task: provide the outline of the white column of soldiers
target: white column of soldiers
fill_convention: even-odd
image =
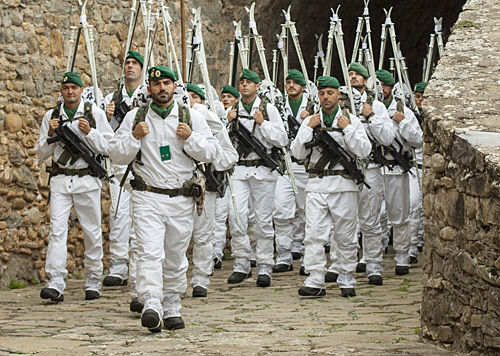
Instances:
[[[110,270],[102,282],[105,287],[129,286],[131,295],[130,311],[141,313],[141,324],[152,332],[161,331],[161,321],[168,330],[184,328],[179,297],[187,291],[187,246],[193,240],[193,275],[191,283],[193,297],[207,297],[210,290],[210,276],[224,265],[229,249],[232,255],[233,271],[228,280],[229,285],[243,283],[256,272],[256,287],[271,287],[273,273],[298,274],[307,277],[297,293],[305,297],[325,297],[327,283],[338,283],[342,297],[355,297],[356,271],[365,273],[369,284],[383,285],[382,260],[387,243],[381,217],[386,213],[391,227],[396,276],[408,274],[423,244],[420,182],[414,177],[417,169],[421,173],[421,151],[414,163],[410,152],[422,146],[422,131],[416,116],[393,92],[397,82],[393,74],[383,69],[376,71],[376,85],[367,85],[371,76],[364,64],[353,62],[348,67],[350,85],[361,100],[359,106],[351,109],[342,98],[341,78],[322,76],[315,82],[317,97],[306,91],[307,83],[302,71],[291,69],[286,72],[282,108],[277,108],[260,88],[264,82],[258,74],[247,68],[240,70],[234,85],[223,85],[220,97],[225,113],[218,116],[207,108],[209,87],[187,83],[188,102],[178,102],[176,91],[183,84],[173,69],[158,65],[147,69],[148,83],[140,86],[145,57],[137,51],[128,51],[125,60],[123,86],[105,97],[104,104],[108,127],[102,128],[102,120],[97,122],[100,132],[116,132],[106,152],[89,138],[93,129],[84,124],[70,126],[95,153],[108,153],[112,161],[113,183],[111,187],[115,201],[110,208]],[[40,294],[42,298],[60,302],[64,300],[64,266],[55,266],[54,257],[63,253],[60,238],[52,237],[47,258],[49,282]],[[37,150],[42,159],[54,154],[47,142],[59,125],[49,112],[44,119]],[[79,108],[76,115],[84,110],[80,98],[68,97],[66,81],[70,78],[78,97],[81,80],[72,74],[63,78],[61,91],[67,102]],[[60,177],[84,174],[85,164],[66,165],[53,160]],[[293,176],[278,163],[282,158],[276,155],[283,147],[291,147]],[[86,287],[86,299],[98,299],[101,292],[99,282]],[[102,267],[86,252],[86,262],[94,268],[92,278],[102,275]],[[419,115],[426,82],[414,86]],[[350,161],[365,176],[363,185],[344,161]],[[55,215],[51,221],[51,237],[63,222]],[[205,176],[204,201],[195,187]],[[71,122],[72,114],[63,102],[63,118]],[[230,225],[231,247],[226,242],[226,221]],[[54,187],[56,177],[51,177],[54,199],[61,199]],[[219,185],[211,185],[207,174],[211,172]],[[248,139],[257,141],[260,152],[248,144]],[[411,166],[411,173],[400,164],[402,158]],[[140,98],[148,95],[153,99],[142,105]],[[332,252],[327,256],[324,246],[330,243]],[[293,260],[299,260],[300,269],[294,271]],[[377,159],[374,150],[378,150],[385,163]],[[336,143],[327,147],[328,137]],[[171,215],[156,210],[164,207]],[[345,160],[336,159],[340,152]]]

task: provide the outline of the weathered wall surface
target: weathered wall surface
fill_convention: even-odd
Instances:
[[[421,315],[423,336],[462,351],[479,351],[485,354],[496,355],[500,353],[500,136],[500,100],[498,94],[500,90],[498,49],[500,45],[500,1],[470,0],[459,18],[456,29],[450,38],[443,57],[427,90],[424,105],[427,115],[425,127],[423,191],[424,195],[425,229],[423,296]]]

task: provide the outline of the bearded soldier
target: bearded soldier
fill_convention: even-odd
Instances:
[[[278,173],[271,170],[264,159],[253,150],[244,156],[243,153],[244,145],[239,141],[237,149],[240,156],[232,177],[236,196],[237,209],[241,220],[241,226],[237,223],[234,211],[231,205],[229,221],[232,237],[232,250],[234,258],[234,272],[228,279],[228,284],[236,284],[242,282],[251,275],[251,247],[248,232],[249,204],[255,213],[255,225],[257,241],[256,252],[256,261],[258,268],[257,286],[264,287],[270,286],[274,262],[273,255],[273,246],[274,232],[272,224],[272,217],[275,186]],[[270,155],[273,147],[279,148],[285,146],[287,142],[287,135],[279,112],[273,105],[257,95],[260,79],[256,73],[244,68],[239,77],[239,90],[241,94],[241,101],[226,113],[228,122],[233,124],[231,129],[235,134],[243,126],[263,145],[264,155]]]
[[[238,160],[238,155],[231,143],[226,129],[216,114],[208,110],[205,104],[205,94],[201,88],[194,84],[188,83],[187,90],[190,97],[191,107],[201,113],[206,120],[209,127],[213,134],[219,141],[221,148],[220,154],[216,159],[212,165],[204,165],[206,171],[210,170],[214,178],[219,179],[220,186],[212,186],[207,179],[207,188],[205,196],[205,212],[200,215],[194,214],[194,222],[193,239],[194,241],[192,258],[194,267],[192,273],[191,285],[193,288],[193,297],[206,297],[208,288],[210,283],[209,277],[213,271],[213,239],[217,191],[224,189],[220,172],[230,169]]]
[[[113,196],[115,200],[120,196],[120,201],[115,211],[116,204],[110,204],[110,231],[109,235],[110,263],[111,263],[109,275],[104,278],[103,283],[104,286],[118,286],[127,285],[128,275],[129,273],[127,264],[129,259],[129,240],[132,234],[132,240],[135,238],[133,229],[130,228],[130,192],[123,188],[120,195],[120,183],[127,166],[112,164],[113,172],[116,178],[113,178],[114,184],[110,185],[110,189],[113,189]],[[124,86],[119,90],[106,96],[105,100],[106,104],[106,115],[114,132],[118,129],[126,114],[132,106],[136,91],[140,84],[142,68],[144,59],[142,55],[135,51],[129,51],[126,58],[123,72],[124,76]],[[134,261],[131,265],[131,282],[135,281],[135,265]],[[132,285],[132,296],[133,300],[132,309],[136,304],[135,285]],[[135,253],[130,253],[131,258],[135,258]]]
[[[371,188],[369,189],[363,185],[358,185],[358,216],[360,231],[363,235],[363,259],[366,264],[366,272],[369,284],[379,285],[383,283],[381,262],[383,258],[382,239],[382,230],[380,224],[380,212],[384,188],[381,170],[381,163],[376,160],[376,150],[381,150],[380,145],[389,145],[393,142],[395,135],[391,120],[383,103],[374,98],[374,93],[366,90],[366,84],[369,77],[368,71],[361,63],[350,63],[348,70],[351,86],[360,92],[362,106],[360,114],[360,118],[368,137],[372,143],[372,153],[366,162],[365,179]],[[335,282],[338,274],[335,264],[333,262],[326,275],[326,282]]]
[[[334,226],[334,240],[337,251],[338,265],[338,275],[337,282],[341,290],[342,297],[356,296],[354,275],[357,259],[357,247],[356,226],[358,206],[357,201],[358,188],[349,170],[336,160],[332,159],[328,152],[315,146],[311,148],[306,147],[321,130],[335,141],[341,148],[336,152],[344,152],[353,160],[355,156],[366,158],[371,150],[371,144],[361,123],[357,117],[341,110],[338,102],[340,95],[338,79],[322,75],[317,81],[318,93],[322,111],[304,120],[296,137],[291,146],[293,156],[300,160],[307,159],[309,176],[306,188],[306,200],[305,207],[306,223],[304,245],[304,261],[305,272],[310,274],[298,292],[301,296],[324,296],[326,292],[325,276],[326,272],[326,256],[324,247],[329,238],[332,222]]]
[[[293,157],[292,168],[298,193],[296,196],[289,176],[279,176],[277,182],[275,196],[275,206],[273,216],[275,231],[275,241],[277,254],[276,259],[276,264],[273,268],[273,273],[279,273],[293,270],[292,259],[300,259],[304,234],[305,219],[304,214],[305,190],[307,182],[308,176],[305,170],[304,161],[297,160]],[[313,100],[303,95],[306,86],[306,82],[304,76],[300,71],[293,69],[288,71],[286,78],[286,83],[285,87],[287,94],[287,98],[285,106],[289,138],[293,139],[302,121],[307,117],[313,114]],[[297,123],[298,127],[291,127]]]
[[[395,251],[395,274],[400,275],[405,275],[409,273],[409,250],[411,241],[409,219],[410,199],[408,169],[408,163],[411,159],[411,147],[422,147],[422,131],[413,112],[392,95],[395,81],[390,72],[382,69],[376,72],[377,78],[381,81],[384,97],[383,101],[393,122],[393,126],[396,135],[393,145],[386,147],[385,151],[388,164],[392,166],[392,171],[385,168],[386,180],[385,201],[389,221],[393,227],[393,247]]]
[[[193,228],[193,216],[195,208],[195,200],[202,204],[202,187],[192,174],[196,167],[194,160],[212,163],[218,155],[220,148],[216,139],[212,136],[204,118],[197,112],[176,103],[172,98],[177,87],[174,73],[170,69],[163,66],[149,68],[149,82],[148,91],[152,98],[151,104],[129,112],[109,145],[109,157],[117,164],[128,164],[133,161],[131,166],[134,178],[131,182],[133,190],[131,198],[132,206],[132,214],[138,247],[138,262],[136,288],[139,300],[144,306],[141,317],[142,326],[146,327],[152,332],[160,331],[162,317],[165,327],[169,330],[185,328],[180,312],[180,295],[186,291],[186,273],[188,266],[186,254]]]
[[[99,299],[101,289],[102,261],[103,256],[101,222],[101,183],[95,172],[84,159],[70,160],[73,156],[71,148],[58,143],[49,143],[62,124],[71,130],[83,144],[96,154],[106,154],[108,142],[113,137],[113,132],[106,119],[105,113],[95,105],[84,102],[82,97],[83,89],[83,81],[77,73],[64,73],[60,90],[64,102],[46,113],[43,119],[40,131],[40,136],[35,146],[38,156],[43,160],[52,156],[53,160],[50,172],[50,226],[49,243],[47,248],[45,268],[49,281],[40,294],[41,298],[59,302],[64,300],[65,278],[67,274],[66,266],[67,252],[68,219],[73,205],[84,234],[86,275],[83,287],[85,291],[85,300]]]

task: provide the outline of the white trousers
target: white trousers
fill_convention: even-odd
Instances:
[[[206,191],[204,204],[205,204],[204,210],[200,216],[194,213],[194,226],[192,238],[193,238],[193,258],[192,256],[193,266],[191,285],[192,287],[199,286],[208,289],[210,282],[209,276],[213,273],[213,245],[212,236],[214,228],[215,216],[215,203],[218,193]]]
[[[226,244],[227,229],[226,224],[228,218],[229,210],[229,205],[232,204],[231,191],[229,187],[226,187],[225,195],[221,198],[216,198],[215,207],[215,216],[213,238],[213,257],[222,260],[224,248]]]
[[[371,168],[366,170],[365,179],[371,187],[371,190],[362,185],[358,185],[358,214],[359,228],[363,238],[363,259],[366,264],[366,272],[367,276],[376,275],[382,275],[382,271],[381,262],[383,258],[382,233],[382,229],[380,223],[380,215],[383,198],[383,194],[384,184],[382,174],[380,168]]]
[[[103,255],[101,221],[101,193],[100,189],[82,193],[67,194],[53,191],[51,186],[50,217],[50,227],[49,242],[46,254],[46,263],[45,270],[49,280],[47,287],[55,289],[62,294],[67,284],[64,280],[68,273],[66,268],[67,258],[67,249],[68,221],[73,205],[84,234],[86,279],[83,286],[84,290],[94,290],[100,292],[102,286],[101,281],[103,267],[102,260]]]
[[[410,210],[409,214],[411,243],[409,252],[410,256],[417,257],[419,253],[418,246],[423,246],[423,237],[424,233],[423,228],[423,217],[422,194],[418,180],[418,176],[422,180],[422,170],[417,168],[414,167],[410,170],[414,173],[415,177],[411,176],[409,177],[410,191]],[[417,169],[419,171],[417,177]]]
[[[193,198],[181,196],[171,197],[166,195],[149,192],[132,191],[132,198],[133,219],[137,240],[138,252],[136,289],[140,303],[144,304],[144,311],[151,308],[164,318],[176,316],[180,316],[180,295],[186,291],[187,285],[186,273],[188,268],[188,261],[186,254],[193,230],[193,217],[195,206]]]
[[[131,193],[127,190],[123,188],[120,196],[120,188],[118,179],[113,178],[114,184],[111,184],[111,189],[113,189],[115,199],[120,198],[116,211],[113,207],[113,204],[110,205],[110,231],[109,235],[110,247],[110,263],[111,263],[109,275],[124,279],[128,279],[128,268],[127,264],[129,259],[129,243],[131,238],[133,238],[134,231],[131,227],[130,208],[130,201]]]
[[[386,174],[386,183],[385,198],[388,220],[391,224],[393,228],[393,246],[395,253],[395,261],[397,266],[409,266],[410,231],[409,217],[410,201],[409,182],[408,173],[402,174]]]
[[[340,288],[354,288],[356,284],[353,274],[356,268],[357,260],[357,246],[356,225],[358,208],[357,201],[357,192],[323,193],[308,192],[306,196],[305,212],[306,216],[306,224],[304,244],[304,253],[303,262],[306,273],[310,273],[309,277],[305,280],[304,285],[308,287],[319,288],[326,288],[325,280],[326,262],[325,245],[329,239],[332,223],[334,227],[332,248],[336,248],[338,275],[337,282]]]
[[[272,222],[272,216],[274,201],[275,181],[268,181],[258,180],[251,176],[245,179],[234,179],[233,184],[236,194],[237,207],[241,222],[241,227],[237,224],[232,204],[229,205],[230,209],[229,220],[232,238],[231,242],[234,259],[234,272],[249,273],[251,269],[250,265],[251,253],[251,247],[248,228],[249,226],[250,204],[255,213],[256,261],[259,267],[258,273],[263,274],[272,275],[274,248],[273,242],[274,238],[274,232]]]
[[[307,184],[308,177],[308,173],[304,172],[294,172],[295,180],[299,194],[295,195],[291,181],[288,175],[280,176],[276,182],[275,200],[273,216],[275,231],[275,240],[277,256],[276,257],[276,264],[282,264],[291,265],[293,260],[291,251],[300,253],[304,235],[305,223],[304,204],[305,206],[305,188]]]

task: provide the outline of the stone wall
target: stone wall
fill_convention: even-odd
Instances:
[[[423,179],[425,228],[423,295],[421,313],[422,333],[425,338],[437,341],[452,349],[495,355],[500,354],[500,124],[498,120],[500,112],[500,90],[498,49],[500,45],[500,1],[470,0],[465,6],[446,47],[445,56],[440,62],[426,92],[424,107],[426,114],[424,133],[424,175]]]

